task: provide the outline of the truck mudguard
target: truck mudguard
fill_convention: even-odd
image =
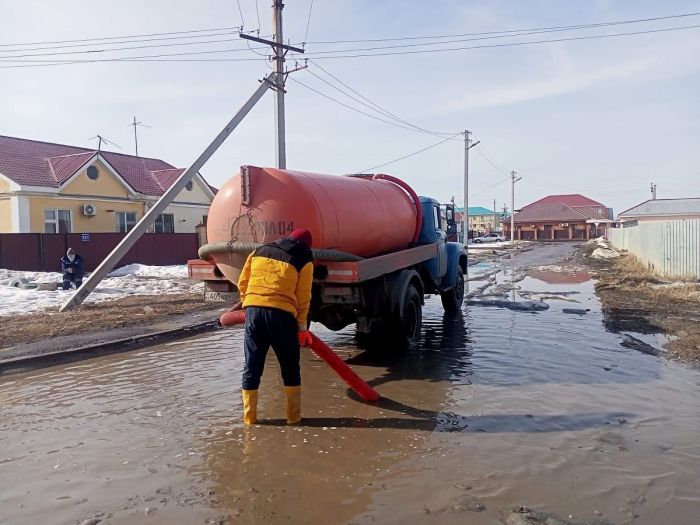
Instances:
[[[446,249],[448,264],[446,273],[443,277],[441,284],[441,290],[448,290],[455,287],[457,271],[464,271],[467,264],[467,255],[463,250],[463,246],[461,243],[449,242],[446,245]]]
[[[414,270],[405,269],[395,273],[389,278],[390,302],[392,312],[397,315],[402,315],[406,293],[409,284],[414,283],[416,286],[421,297],[421,303],[424,304],[424,298],[423,300],[424,291],[422,282],[418,273]]]

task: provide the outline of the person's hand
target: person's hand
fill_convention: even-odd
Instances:
[[[311,334],[308,330],[298,331],[298,337],[299,345],[302,347],[309,347],[312,343],[312,336]]]
[[[74,272],[73,268],[68,268],[67,270],[69,273],[73,273]]]

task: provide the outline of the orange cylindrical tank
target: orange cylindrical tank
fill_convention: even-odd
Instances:
[[[268,242],[290,234],[294,229],[305,228],[312,232],[314,248],[322,248],[342,251],[365,257],[406,248],[412,241],[416,232],[418,212],[412,197],[398,185],[387,180],[375,180],[370,177],[335,176],[259,167],[243,166],[240,172],[223,185],[212,202],[207,221],[208,243],[227,242]],[[230,281],[236,282],[246,256],[215,254],[214,259],[220,269]]]

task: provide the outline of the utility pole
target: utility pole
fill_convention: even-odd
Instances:
[[[497,217],[496,204],[496,200],[494,197],[493,201],[493,205],[494,221],[493,230],[491,231],[496,231],[497,229]]]
[[[275,100],[275,125],[276,147],[275,156],[277,168],[286,169],[286,149],[285,126],[285,101],[284,97],[285,79],[284,69],[285,55],[285,51],[281,46],[283,42],[282,12],[284,5],[282,0],[274,0],[273,7],[273,14],[274,38],[277,45],[274,48],[275,56],[276,84],[277,86]]]
[[[292,51],[303,54],[305,49],[283,44],[283,35],[282,12],[284,6],[284,0],[273,0],[273,16],[274,40],[267,40],[240,32],[239,37],[245,39],[272,46],[275,68],[274,88],[276,92],[274,109],[275,113],[275,157],[276,167],[280,169],[286,169],[285,106],[285,87],[286,75],[292,71],[285,71],[285,56],[288,51]],[[298,68],[294,71],[304,68]]]
[[[135,115],[133,118],[133,122],[127,126],[133,126],[134,130],[135,152],[135,156],[137,157],[139,156],[138,151],[137,127],[138,126],[149,127],[151,126],[146,125],[141,122],[137,122]]]
[[[514,205],[515,199],[515,183],[523,178],[519,176],[516,180],[516,171],[511,171],[511,237],[511,244],[513,244],[515,239],[514,232],[514,221],[515,203]]]
[[[650,188],[651,193],[652,197],[652,200],[656,200],[657,198],[657,186],[656,184],[652,182]]]
[[[467,245],[468,241],[468,190],[469,168],[469,149],[470,149],[480,143],[480,140],[473,144],[470,144],[470,138],[471,132],[468,130],[464,130],[464,182],[463,186],[464,196],[464,210],[462,216],[463,245]]]

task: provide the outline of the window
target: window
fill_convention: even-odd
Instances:
[[[433,208],[434,220],[435,229],[442,229],[441,226],[441,222],[440,211],[438,206],[434,206]]]
[[[136,222],[136,212],[116,212],[117,220],[117,230],[122,233],[126,233],[130,231],[135,226]]]
[[[193,189],[193,183],[192,181],[188,181],[185,186],[185,189],[188,191],[192,191]]]
[[[160,214],[155,221],[154,229],[155,233],[174,233],[174,214]]]
[[[47,209],[45,212],[45,233],[72,233],[71,214],[70,210]]]
[[[92,180],[97,180],[99,176],[99,172],[96,166],[92,165],[87,168],[87,177]]]

